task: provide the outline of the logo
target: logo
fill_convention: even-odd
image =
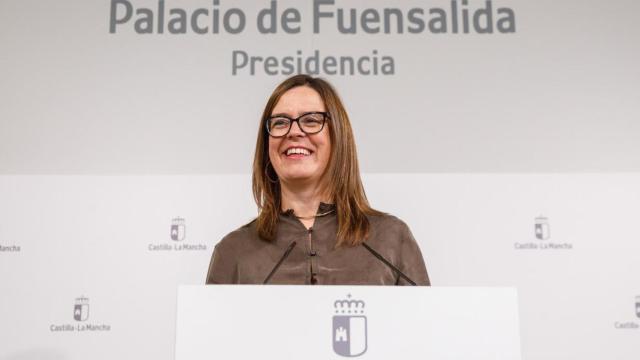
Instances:
[[[183,241],[185,238],[186,234],[186,230],[185,219],[178,217],[173,219],[172,220],[170,231],[170,236],[172,240],[177,241]]]
[[[49,325],[49,331],[55,333],[67,333],[67,334],[83,332],[100,332],[111,331],[111,325],[107,323],[88,321],[89,317],[89,298],[82,296],[75,299],[73,310],[73,319],[77,322],[73,323],[69,323],[68,321],[53,323]],[[100,315],[98,311],[98,318]]]
[[[89,315],[89,299],[84,297],[80,297],[75,299],[74,310],[74,316],[73,316],[76,321],[85,321],[88,319]]]
[[[636,296],[635,309],[636,315],[639,319],[640,317],[640,296]]]
[[[335,314],[333,317],[333,326],[332,337],[333,349],[336,354],[347,357],[356,357],[365,353],[367,349],[367,319],[364,313],[365,304],[364,301],[351,299],[350,293],[345,300],[335,300],[334,305]]]
[[[535,230],[535,237],[540,240],[545,240],[549,239],[550,235],[550,226],[546,217],[540,216],[535,218],[535,224],[534,228]]]
[[[184,218],[176,217],[171,220],[170,231],[170,238],[172,242],[163,241],[158,243],[149,243],[147,249],[151,252],[180,251],[184,251],[188,252],[193,251],[207,251],[207,245],[203,243],[194,244],[192,243],[194,238],[192,233],[191,238],[192,241],[186,241],[186,222]]]
[[[551,240],[549,219],[546,217],[541,215],[535,218],[534,223],[534,234],[537,241],[527,235],[527,241],[523,242],[515,242],[513,247],[517,250],[573,250],[573,243],[562,238],[562,233],[560,239],[556,236],[555,241]]]

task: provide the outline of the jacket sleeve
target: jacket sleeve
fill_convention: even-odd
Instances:
[[[237,277],[237,265],[236,256],[228,251],[224,245],[223,241],[215,246],[210,262],[206,278],[206,284],[235,284],[238,282]]]
[[[408,226],[404,222],[401,231],[400,254],[400,270],[418,285],[425,286],[430,286],[430,282],[425,263],[419,247]],[[396,285],[410,285],[410,283],[398,275]]]

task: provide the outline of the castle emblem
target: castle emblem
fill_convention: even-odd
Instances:
[[[334,309],[332,339],[333,349],[336,354],[347,357],[356,357],[365,353],[367,349],[367,317],[364,315],[365,305],[364,301],[351,299],[350,293],[346,299],[338,300],[334,301]]]
[[[186,234],[186,230],[185,219],[178,217],[173,219],[172,220],[170,231],[170,236],[172,240],[177,241],[181,241],[185,239]]]
[[[74,310],[74,319],[77,321],[85,321],[88,319],[89,315],[89,299],[84,297],[80,297],[75,299]]]
[[[541,216],[535,218],[535,235],[537,239],[541,240],[545,240],[549,239],[550,235],[550,226],[548,222],[548,218]]]

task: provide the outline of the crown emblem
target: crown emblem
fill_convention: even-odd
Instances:
[[[364,314],[365,306],[365,302],[361,300],[352,299],[350,294],[348,294],[346,299],[340,299],[335,301],[334,304],[335,314]]]
[[[75,301],[77,305],[85,305],[89,303],[89,298],[87,298],[83,296],[76,298]]]

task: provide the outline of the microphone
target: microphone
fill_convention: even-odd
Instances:
[[[387,260],[380,254],[372,248],[367,244],[363,242],[362,245],[364,247],[373,255],[393,270],[402,278],[415,287],[417,284],[407,276],[399,269]]]
[[[286,258],[288,257],[292,250],[297,244],[295,240],[290,243],[280,259],[277,263],[263,282],[263,284],[267,284],[270,279],[281,265]]]

